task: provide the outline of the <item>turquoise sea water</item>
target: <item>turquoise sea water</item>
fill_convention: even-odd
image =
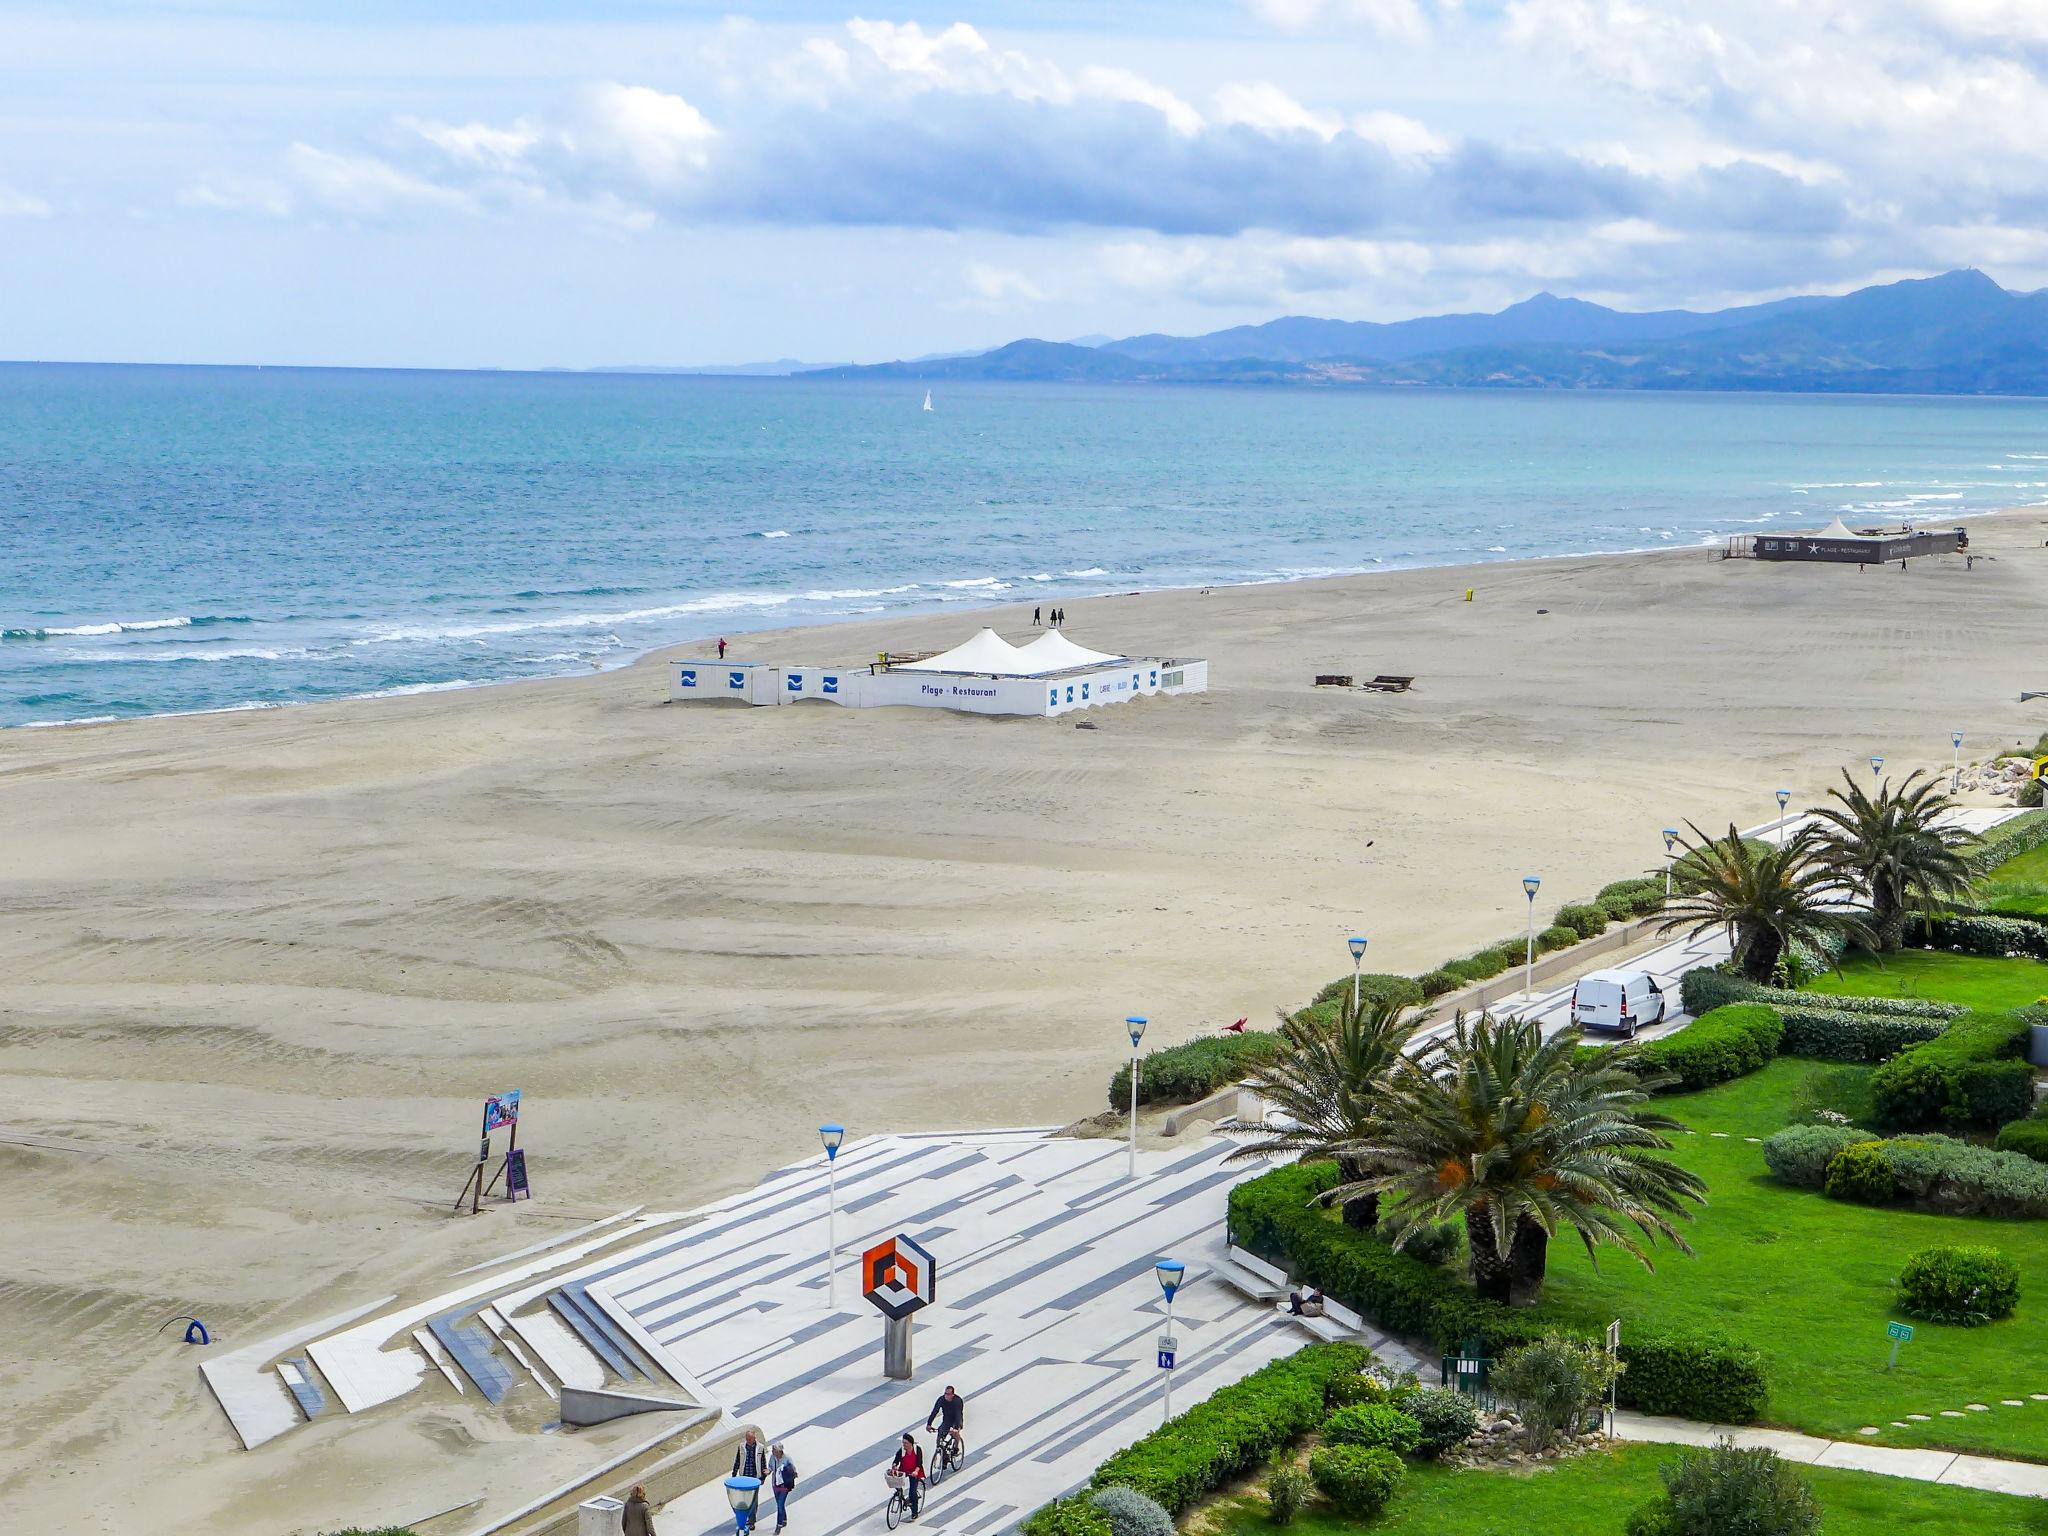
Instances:
[[[895,611],[958,608],[964,638],[977,605],[1157,586],[1275,580],[1371,569],[1715,542],[1728,532],[1823,523],[1838,511],[1927,518],[2048,499],[2048,401],[1194,389],[980,384],[941,385],[927,414],[921,385],[626,376],[182,369],[0,365],[0,725],[277,704],[590,670],[671,641]]]

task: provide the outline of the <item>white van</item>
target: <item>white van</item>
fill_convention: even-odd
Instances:
[[[1571,1022],[1583,1028],[1611,1030],[1633,1037],[1640,1028],[1662,1021],[1667,1011],[1665,995],[1655,980],[1645,971],[1613,969],[1592,972],[1578,981],[1572,993]]]

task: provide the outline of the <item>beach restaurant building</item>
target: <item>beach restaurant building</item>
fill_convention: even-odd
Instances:
[[[1203,659],[1122,656],[1083,648],[1055,629],[1019,648],[986,627],[961,645],[934,655],[901,659],[885,656],[874,663],[855,667],[812,666],[687,659],[671,662],[673,701],[737,700],[760,707],[816,700],[857,708],[913,706],[1002,715],[1049,716],[1125,702],[1142,695],[1206,692],[1209,668]]]

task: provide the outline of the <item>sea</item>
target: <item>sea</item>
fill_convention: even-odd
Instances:
[[[1084,386],[990,383],[925,384],[646,375],[20,365],[0,365],[0,726],[25,727],[426,691],[610,668],[662,644],[897,613],[957,612],[962,639],[991,604],[1072,602],[1093,594],[1719,543],[1730,533],[1823,524],[1838,514],[1938,524],[1953,516],[2048,500],[2048,402],[1994,399]]]

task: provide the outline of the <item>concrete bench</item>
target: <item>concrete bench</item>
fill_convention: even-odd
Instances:
[[[1318,1338],[1328,1342],[1354,1340],[1368,1331],[1365,1321],[1352,1310],[1326,1297],[1323,1315],[1319,1317],[1299,1316],[1289,1313],[1290,1318]]]
[[[1275,1301],[1285,1295],[1285,1285],[1243,1267],[1230,1259],[1212,1260],[1208,1264],[1209,1272],[1218,1279],[1252,1300],[1266,1302]]]

